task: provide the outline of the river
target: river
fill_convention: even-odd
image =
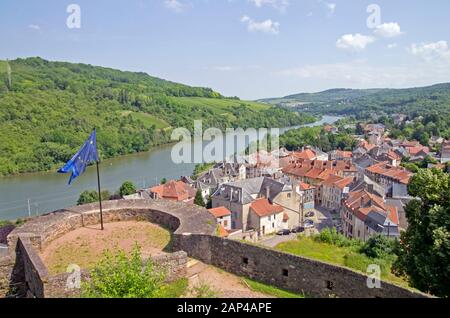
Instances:
[[[96,189],[97,183],[95,167],[89,167],[83,176],[76,179],[71,186],[66,185],[70,175],[63,175],[53,172],[27,174],[16,176],[0,178],[0,220],[12,220],[23,217],[33,216],[75,205],[80,193],[89,189]],[[177,179],[184,175],[191,175],[196,164],[175,164],[171,159],[171,152],[173,145],[167,145],[152,149],[148,152],[119,157],[101,162],[100,170],[102,189],[115,192],[124,181],[133,181],[138,188],[144,188],[158,184],[162,178],[171,179]],[[329,116],[324,116],[320,121],[303,126],[318,126],[327,123],[331,124],[337,121],[341,117]],[[298,127],[281,128],[281,133]]]

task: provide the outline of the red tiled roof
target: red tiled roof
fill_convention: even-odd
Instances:
[[[349,177],[345,178],[336,182],[335,183],[335,184],[338,188],[343,189],[349,185],[353,182],[353,177]]]
[[[405,147],[409,154],[413,156],[417,155],[419,152],[423,151],[424,153],[428,154],[430,150],[429,149],[428,147],[420,146],[416,146],[414,147]]]
[[[351,158],[353,157],[353,153],[350,151],[346,151],[336,150],[336,156],[338,157],[347,158]]]
[[[397,207],[388,205],[386,206],[388,211],[389,215],[388,214],[390,220],[397,225],[399,225],[399,217]]]
[[[299,152],[294,152],[293,155],[295,157],[298,159],[309,160],[314,160],[312,159],[316,158],[316,154],[313,150],[309,149],[306,149],[306,150]]]
[[[262,198],[254,201],[250,206],[251,210],[260,217],[270,216],[271,215],[280,213],[284,211],[283,207],[276,205],[272,205],[266,198]]]
[[[218,236],[224,238],[224,237],[228,237],[229,236],[229,232],[221,225],[219,223],[217,231],[218,232]]]
[[[392,166],[386,162],[382,162],[380,163],[367,168],[366,170],[369,172],[387,177],[389,177],[399,182],[404,184],[408,184],[410,179],[411,178],[413,174],[410,172],[402,168]]]
[[[302,191],[304,191],[313,189],[316,188],[306,183],[302,182],[301,183],[300,181],[299,186]]]
[[[211,214],[217,218],[226,217],[224,216],[229,216],[231,215],[231,211],[224,207],[216,207],[218,208],[213,208],[208,210]]]
[[[168,182],[168,183],[151,188],[150,191],[157,194],[160,198],[172,200],[183,201],[194,198],[196,194],[196,190],[188,185],[181,181],[176,181],[172,180]]]

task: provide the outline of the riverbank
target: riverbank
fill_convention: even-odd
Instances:
[[[68,175],[59,174],[55,172],[35,173],[17,176],[13,176],[0,178],[0,219],[9,220],[38,215],[63,208],[75,205],[79,196],[83,191],[96,189],[96,174],[95,167],[89,167],[83,176],[77,179],[71,186],[67,186]],[[171,159],[171,154],[173,143],[155,148],[147,152],[123,156],[103,161],[100,168],[102,188],[114,193],[124,181],[131,181],[139,188],[149,187],[159,183],[162,178],[175,179],[192,174],[196,164],[175,164]],[[324,116],[321,120],[304,126],[319,126],[326,123],[333,124],[342,117],[330,116]],[[280,134],[299,127],[299,126],[282,128]]]

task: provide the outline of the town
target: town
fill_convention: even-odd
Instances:
[[[298,233],[315,234],[326,228],[334,228],[348,238],[366,241],[376,233],[395,239],[408,227],[404,207],[413,198],[408,194],[407,186],[414,173],[403,167],[402,162],[421,163],[428,159],[436,163],[428,163],[427,168],[447,169],[446,163],[450,162],[450,142],[440,138],[430,138],[430,144],[441,150],[436,152],[414,140],[400,140],[389,138],[389,132],[383,124],[364,124],[363,135],[352,135],[358,144],[352,151],[334,150],[326,153],[317,148],[306,145],[300,149],[289,151],[283,148],[270,152],[262,151],[246,156],[246,163],[224,162],[206,165],[206,170],[194,176],[183,176],[178,180],[164,180],[162,185],[140,190],[126,199],[162,199],[180,201],[190,204],[199,203],[195,197],[201,194],[200,205],[208,207],[210,212],[217,220],[220,236],[231,239],[252,241],[272,245],[293,237]],[[336,134],[339,129],[328,124],[321,127],[326,133]],[[392,118],[403,120],[407,117],[396,114]],[[273,236],[288,236],[282,239]]]

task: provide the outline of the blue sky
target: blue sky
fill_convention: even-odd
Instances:
[[[450,81],[450,0],[420,1],[392,0],[128,0],[117,1],[89,0],[54,1],[0,0],[0,59],[35,56],[40,56],[47,59],[87,63],[134,71],[143,71],[155,76],[191,85],[210,87],[228,96],[237,96],[247,99],[281,96],[293,93],[318,91],[338,87],[358,88],[379,87],[411,87]],[[69,29],[65,23],[69,15],[66,11],[68,5],[73,3],[81,7],[81,29]],[[382,18],[368,26],[367,21],[370,14],[366,10],[370,4],[377,4]]]

